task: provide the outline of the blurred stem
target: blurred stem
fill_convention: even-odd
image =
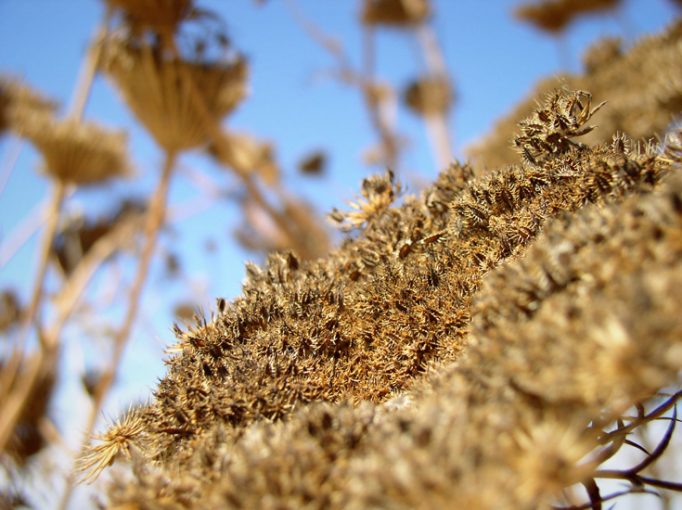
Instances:
[[[44,292],[44,285],[52,246],[57,230],[61,211],[67,191],[67,185],[60,181],[55,181],[52,186],[52,196],[47,209],[47,221],[39,252],[39,262],[34,286],[32,291],[29,305],[24,318],[16,349],[23,350],[31,324],[38,323],[38,337],[41,347],[34,356],[22,358],[22,362],[13,364],[13,373],[7,374],[8,380],[13,381],[12,391],[3,402],[3,411],[0,421],[0,452],[4,451],[32,391],[41,374],[52,368],[58,357],[59,335],[46,335],[40,326],[39,310]],[[89,51],[84,63],[72,106],[70,116],[80,120],[92,85],[101,46],[97,44],[98,51]],[[107,29],[109,16],[108,10],[103,31]]]
[[[275,208],[271,206],[254,181],[252,175],[233,168],[238,177],[242,180],[248,192],[256,203],[267,213],[282,232],[289,239],[294,250],[303,258],[310,258],[308,249],[304,241],[292,227],[286,217]],[[201,117],[209,137],[216,147],[223,162],[230,157],[222,157],[230,152],[226,140],[218,121],[212,116],[190,73],[185,73],[182,78],[186,80],[194,105]],[[177,48],[173,39],[165,40],[175,58],[180,58]]]
[[[386,166],[397,172],[399,145],[397,139],[389,123],[381,111],[381,104],[382,100],[376,97],[377,93],[374,89],[375,85],[374,78],[375,57],[374,30],[369,27],[363,28],[363,74],[359,81],[367,110],[373,127],[379,135],[385,154],[386,162]]]
[[[128,306],[121,328],[117,332],[114,338],[113,352],[109,364],[95,388],[92,407],[85,427],[84,438],[81,451],[85,449],[91,439],[97,419],[102,408],[104,401],[116,378],[127,343],[139,309],[141,296],[155,249],[159,232],[164,222],[169,187],[177,153],[167,150],[161,177],[151,198],[146,218],[145,231],[145,239],[138,265],[136,277],[131,287],[127,302]],[[76,476],[75,470],[71,470],[67,478],[65,491],[58,508],[63,510],[67,508],[74,487]]]
[[[363,62],[362,75],[355,71],[351,66],[342,48],[335,39],[327,35],[317,25],[307,18],[295,0],[287,0],[286,4],[290,11],[294,20],[309,37],[325,49],[337,60],[340,70],[340,76],[342,80],[358,87],[362,93],[372,126],[379,136],[385,155],[385,164],[394,171],[398,171],[399,142],[389,122],[381,112],[381,101],[377,100],[376,95],[374,77],[375,58],[374,37],[373,29],[368,27],[363,30]]]
[[[80,121],[82,119],[99,63],[104,41],[108,32],[109,22],[111,15],[111,9],[107,8],[105,16],[101,26],[97,31],[93,41],[88,48],[86,56],[80,70],[77,85],[72,96],[69,117]]]
[[[438,167],[438,171],[445,169],[451,163],[453,158],[450,146],[450,133],[448,128],[446,115],[431,115],[424,118],[427,132]]]
[[[59,222],[60,212],[64,201],[66,190],[66,185],[60,181],[54,181],[51,192],[52,194],[47,210],[47,223],[43,235],[39,253],[39,260],[36,278],[27,311],[25,316],[22,330],[19,341],[19,345],[23,345],[31,325],[36,321],[38,312],[43,294],[44,281],[46,276],[52,246],[56,233]],[[39,339],[43,350],[48,350],[55,346],[46,344],[45,335],[39,334]]]
[[[427,131],[439,170],[447,167],[453,159],[452,142],[452,136],[448,123],[448,110],[436,115],[432,115],[425,119]],[[450,82],[447,67],[433,29],[428,24],[421,24],[414,32],[420,46],[429,75],[442,77]]]
[[[23,147],[23,140],[20,138],[11,138],[8,149],[3,159],[2,165],[0,167],[0,195],[2,194],[11,175],[15,167]]]

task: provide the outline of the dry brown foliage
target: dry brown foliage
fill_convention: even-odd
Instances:
[[[597,12],[610,10],[621,4],[620,0],[539,0],[520,5],[515,11],[515,16],[520,20],[532,24],[537,28],[552,33],[556,33],[561,31],[577,17]]]
[[[303,262],[290,253],[271,255],[264,269],[249,265],[243,296],[231,303],[219,300],[216,314],[185,331],[177,329],[178,342],[151,404],[133,411],[143,425],[124,445],[133,455],[133,479],[114,482],[109,494],[113,505],[130,504],[142,508],[436,508],[445,506],[483,508],[537,508],[556,502],[564,488],[600,477],[601,444],[616,450],[622,435],[607,436],[603,430],[630,407],[676,381],[681,362],[679,306],[682,202],[682,182],[677,176],[658,184],[680,161],[679,138],[661,147],[632,148],[620,137],[592,148],[571,139],[588,132],[592,113],[588,93],[562,91],[551,96],[522,126],[515,145],[535,151],[522,163],[477,177],[470,167],[453,164],[419,197],[406,197],[401,206],[389,206],[397,192],[392,174],[363,183],[363,230],[324,260]],[[643,485],[656,482],[626,475],[622,478]],[[603,497],[592,490],[594,504]]]

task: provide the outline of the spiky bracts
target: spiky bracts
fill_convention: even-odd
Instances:
[[[183,456],[175,456],[156,464],[139,461],[136,483],[114,485],[110,496],[117,502],[134,502],[143,508],[544,508],[557,501],[562,489],[579,482],[588,485],[600,474],[598,463],[623,445],[618,430],[607,435],[602,430],[631,406],[676,380],[682,361],[682,321],[678,313],[682,286],[682,179],[676,175],[652,193],[646,186],[630,197],[604,207],[589,205],[577,213],[565,212],[545,224],[543,232],[525,250],[484,277],[471,307],[473,318],[466,354],[452,363],[441,362],[416,388],[383,404],[338,405],[320,404],[304,407],[282,422],[260,421],[239,430],[216,421],[209,430],[192,439]]]
[[[326,259],[302,263],[292,254],[272,255],[264,269],[249,265],[243,296],[231,304],[219,299],[217,315],[187,331],[176,330],[179,342],[152,404],[134,412],[143,427],[126,444],[139,446],[135,482],[113,486],[113,501],[137,503],[148,508],[255,507],[438,507],[443,505],[512,508],[548,505],[561,489],[594,476],[595,464],[580,462],[599,442],[598,430],[585,428],[599,416],[607,422],[674,379],[680,358],[665,349],[682,339],[677,318],[679,269],[680,183],[674,179],[662,192],[650,192],[679,160],[679,144],[631,149],[632,143],[620,136],[611,143],[589,148],[573,139],[588,131],[586,124],[593,112],[586,92],[560,92],[524,123],[518,142],[526,161],[477,178],[468,166],[451,165],[420,198],[406,198],[400,207],[367,208],[362,232]],[[391,177],[368,181],[366,200],[396,195]],[[428,366],[441,374],[419,384]],[[636,320],[646,311],[651,320]],[[423,388],[406,394],[416,383]]]

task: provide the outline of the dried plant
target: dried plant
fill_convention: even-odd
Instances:
[[[0,76],[0,134],[18,123],[16,117],[17,113],[33,112],[49,114],[54,112],[56,108],[56,104],[17,80],[4,76]]]
[[[404,92],[404,100],[408,107],[418,115],[427,117],[437,115],[447,115],[452,105],[453,99],[453,93],[448,78],[437,76],[427,76],[419,79],[410,84]]]
[[[400,184],[395,182],[394,174],[390,170],[383,176],[373,176],[362,181],[361,193],[364,200],[349,203],[355,211],[344,213],[334,209],[330,215],[330,219],[340,224],[345,230],[349,230],[361,227],[376,218],[380,217],[385,210],[392,205],[400,193],[401,188]]]
[[[431,11],[429,0],[364,0],[361,16],[362,22],[368,25],[383,25],[401,27],[408,27],[422,22],[428,17]]]
[[[64,183],[82,186],[98,185],[111,179],[128,175],[130,171],[126,150],[126,135],[121,132],[111,132],[94,123],[84,124],[78,121],[69,120],[59,121],[47,115],[41,114],[20,115],[18,132],[29,140],[40,150],[44,160],[43,171],[52,178]]]
[[[542,30],[552,33],[560,32],[576,18],[582,15],[614,9],[620,4],[620,0],[540,0],[520,5],[515,11],[515,16],[520,20],[529,23]]]
[[[3,290],[0,294],[0,332],[6,332],[11,327],[19,322],[21,315],[21,306],[19,302],[19,299],[14,291],[10,290]]]
[[[121,10],[125,15],[126,23],[138,31],[149,29],[158,33],[171,35],[176,32],[180,23],[195,15],[194,0],[104,0],[110,8]]]
[[[79,470],[87,473],[87,476],[82,480],[86,482],[91,481],[106,467],[112,464],[117,457],[122,455],[130,459],[130,449],[134,445],[136,436],[144,430],[144,425],[133,409],[131,409],[124,415],[102,435],[97,437],[100,443],[92,447],[88,454],[78,459],[77,466]]]
[[[245,98],[247,62],[233,50],[220,18],[189,0],[105,0],[107,14],[84,63],[83,79],[65,121],[54,120],[52,103],[14,81],[0,81],[0,130],[10,128],[30,139],[43,155],[52,187],[35,286],[25,307],[10,290],[0,293],[0,330],[15,335],[0,364],[0,453],[10,484],[0,490],[0,506],[29,505],[30,493],[13,484],[47,446],[62,442],[49,416],[50,402],[62,377],[63,332],[93,277],[116,252],[129,245],[136,262],[121,321],[113,327],[105,364],[84,367],[79,380],[93,404],[83,427],[86,439],[59,505],[67,508],[75,480],[92,483],[112,464],[128,464],[131,470],[110,480],[102,506],[115,509],[246,508],[596,508],[625,494],[682,491],[682,484],[652,469],[670,447],[677,420],[679,375],[681,367],[682,235],[682,133],[669,123],[679,112],[679,24],[628,49],[611,39],[589,50],[585,76],[566,77],[562,89],[543,84],[542,101],[520,107],[508,129],[482,145],[473,165],[452,162],[447,119],[454,100],[453,87],[430,25],[431,3],[425,0],[369,0],[362,2],[363,65],[354,69],[340,46],[297,13],[301,25],[335,57],[340,79],[360,88],[379,140],[385,173],[365,178],[351,211],[329,215],[350,235],[329,254],[329,237],[305,201],[287,192],[273,142],[223,129],[220,122]],[[176,344],[168,349],[168,370],[148,403],[128,410],[102,434],[92,434],[104,402],[118,375],[159,240],[169,219],[167,196],[181,152],[203,147],[239,181],[236,196],[243,219],[234,236],[245,247],[268,254],[264,265],[247,263],[242,295],[230,302],[220,298],[208,317],[197,309],[190,294],[176,302]],[[73,185],[91,185],[128,173],[123,137],[81,120],[89,88],[97,68],[109,75],[128,105],[166,155],[148,204],[128,207],[94,220],[65,218],[61,211]],[[375,77],[374,30],[397,26],[418,40],[426,69],[404,92],[406,105],[423,118],[442,170],[434,183],[416,196],[404,195],[395,174],[402,142],[385,112],[396,100],[395,87]],[[550,32],[561,31],[574,17],[619,3],[555,0],[521,8],[518,14]],[[635,433],[657,420],[667,427],[657,444],[639,443]],[[630,447],[645,455],[641,461],[613,468],[602,464]],[[45,284],[52,259],[62,268],[61,287],[50,295]],[[318,151],[300,162],[303,173],[319,173],[326,156]],[[167,274],[180,274],[177,243],[165,250]],[[211,199],[226,198],[223,186],[202,175]],[[622,491],[607,494],[600,484],[605,478],[626,484]],[[638,141],[658,134],[660,143]],[[36,341],[25,341],[34,328]]]
[[[597,424],[604,427],[636,403],[676,380],[677,361],[660,353],[675,341],[679,325],[671,290],[678,278],[675,204],[681,190],[678,178],[652,192],[677,161],[673,150],[631,150],[621,137],[611,144],[589,147],[570,140],[586,130],[594,110],[586,92],[558,91],[521,126],[521,136],[536,152],[531,161],[476,178],[469,169],[455,166],[446,170],[431,189],[393,208],[394,186],[391,174],[364,182],[363,231],[326,259],[303,263],[291,254],[271,256],[265,269],[248,265],[244,295],[231,304],[219,299],[217,314],[178,334],[167,377],[159,383],[154,403],[138,411],[145,424],[136,439],[148,445],[136,463],[137,481],[112,487],[112,501],[162,508],[178,503],[194,507],[251,507],[268,497],[286,506],[383,507],[454,504],[509,508],[547,506],[563,488],[595,475],[597,464],[581,460],[598,446]],[[406,405],[385,407],[411,386]],[[622,279],[613,279],[613,267],[632,268]],[[624,351],[614,332],[632,337]],[[183,473],[168,485],[165,473]],[[338,404],[307,407],[318,400]],[[423,378],[428,366],[439,375]],[[601,221],[612,231],[594,228]],[[340,403],[373,402],[355,407]],[[603,241],[589,241],[586,231]],[[646,313],[651,320],[635,322]]]
[[[233,110],[244,97],[247,68],[245,60],[238,58],[232,61],[215,63],[186,61],[169,55],[161,49],[152,47],[145,43],[133,43],[123,38],[112,38],[107,43],[104,68],[114,81],[128,104],[142,124],[146,127],[161,147],[168,151],[177,152],[205,145],[210,141],[210,132],[204,117],[203,108],[217,121]],[[195,93],[199,95],[203,105],[197,104]]]

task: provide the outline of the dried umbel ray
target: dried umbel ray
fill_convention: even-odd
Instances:
[[[401,27],[410,27],[422,22],[430,15],[431,9],[429,0],[364,0],[361,16],[361,20],[364,24],[371,25],[381,25]]]
[[[42,170],[53,179],[64,183],[82,186],[96,185],[111,179],[128,175],[130,171],[126,150],[127,135],[123,132],[115,132],[108,130],[93,122],[83,123],[75,119],[58,120],[48,114],[33,112],[25,112],[17,117],[17,132],[29,140],[41,153],[43,160]]]
[[[57,104],[45,98],[39,93],[22,84],[19,80],[4,76],[0,76],[0,133],[12,127],[16,122],[16,116],[18,112],[27,111],[35,111],[47,114],[54,113]]]
[[[539,29],[552,33],[560,32],[577,17],[583,15],[613,9],[617,7],[621,0],[540,0],[520,5],[515,11],[515,15],[518,19],[532,24]]]
[[[207,143],[209,139],[210,123],[217,123],[228,113],[233,110],[246,94],[247,63],[240,57],[228,62],[202,62],[179,59],[167,52],[142,42],[134,43],[117,36],[107,40],[104,56],[104,70],[113,80],[128,105],[139,120],[151,134],[159,145],[168,151],[175,152],[196,148]]]
[[[221,141],[221,150],[217,149],[215,145],[209,145],[208,150],[210,155],[223,165],[233,169],[239,173],[248,174],[255,173],[262,179],[265,184],[271,186],[276,184],[279,180],[281,171],[277,163],[272,144],[258,139],[248,134],[232,132],[224,132]]]

